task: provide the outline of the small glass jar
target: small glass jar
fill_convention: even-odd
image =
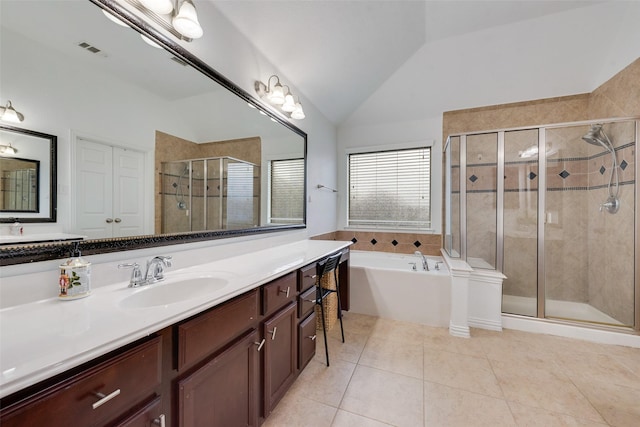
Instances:
[[[69,300],[87,297],[91,294],[91,263],[86,261],[79,257],[72,257],[60,266],[59,285],[59,293],[58,298],[62,300]]]

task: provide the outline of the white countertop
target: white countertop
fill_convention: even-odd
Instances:
[[[162,282],[139,288],[128,288],[128,282],[120,282],[94,289],[90,297],[69,301],[50,299],[10,307],[0,310],[0,397],[6,396],[21,389],[86,362],[221,303],[348,246],[352,242],[334,241],[304,240],[298,242],[281,245],[182,269],[172,268],[167,269],[165,275],[168,281],[176,278],[203,275],[224,277],[229,282],[223,289],[175,303],[147,308],[126,308],[121,306],[122,300],[134,293],[143,292],[152,286],[162,286]]]

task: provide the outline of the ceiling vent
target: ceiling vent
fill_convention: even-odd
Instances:
[[[85,42],[82,42],[78,43],[78,46],[90,52],[99,56],[105,57],[109,56],[107,54],[98,48],[89,44],[89,43]]]
[[[173,61],[183,66],[187,66],[188,64],[184,61],[174,56],[170,58]]]

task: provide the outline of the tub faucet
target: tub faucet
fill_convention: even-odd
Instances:
[[[414,254],[415,255],[421,257],[422,261],[423,268],[425,271],[429,271],[429,269],[427,261],[424,255],[419,251],[415,251]]]

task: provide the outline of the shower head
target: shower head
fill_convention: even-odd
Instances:
[[[602,128],[602,125],[598,124],[594,124],[586,135],[581,138],[586,142],[593,145],[602,147],[606,149],[607,151],[612,152],[614,151],[611,143]]]

